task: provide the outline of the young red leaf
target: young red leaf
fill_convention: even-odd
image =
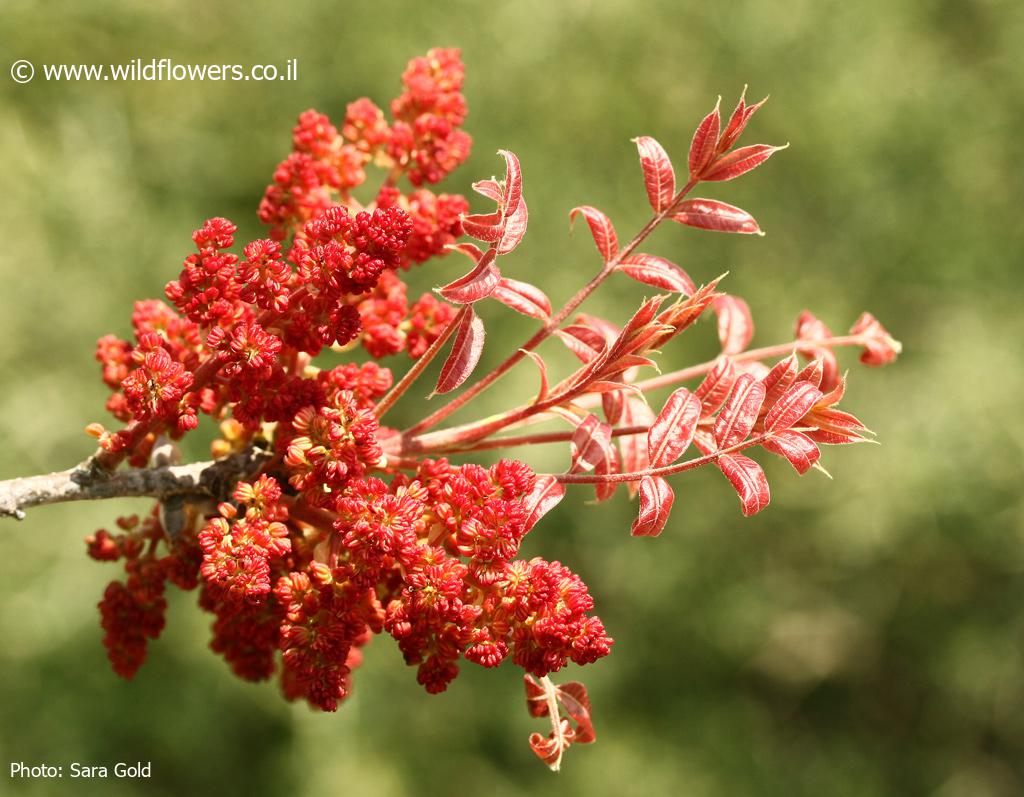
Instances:
[[[572,732],[569,721],[565,719],[555,719],[552,732],[546,737],[536,732],[532,733],[529,739],[530,746],[534,753],[553,771],[559,771],[561,760],[565,750],[571,743],[571,736]]]
[[[502,202],[503,195],[502,186],[494,179],[489,179],[472,183],[472,189],[483,196],[492,200],[499,204]]]
[[[664,290],[682,293],[688,296],[693,294],[696,288],[695,284],[684,270],[667,260],[657,256],[642,253],[632,255],[616,268],[641,283]]]
[[[656,140],[650,137],[643,136],[633,139],[638,148],[647,192],[652,209],[659,214],[669,207],[675,195],[675,176],[671,162],[666,152]]]
[[[514,211],[505,219],[504,230],[497,244],[498,254],[507,254],[514,250],[522,240],[526,232],[528,221],[528,211],[525,198],[520,194]]]
[[[718,141],[720,126],[720,117],[719,112],[720,98],[712,112],[705,117],[698,126],[693,136],[689,153],[689,167],[691,179],[698,179],[714,157]]]
[[[490,244],[498,242],[502,236],[504,224],[504,219],[501,213],[496,211],[488,214],[473,214],[461,216],[461,221],[464,232],[472,237]]]
[[[713,231],[747,234],[763,234],[754,218],[746,211],[717,200],[707,199],[692,199],[681,202],[672,217],[677,222],[697,228]]]
[[[671,488],[663,478],[655,476],[646,476],[641,480],[639,489],[640,503],[638,518],[632,523],[631,536],[657,536],[661,534],[668,520],[674,501],[674,494]]]
[[[483,350],[485,335],[483,323],[473,310],[472,305],[466,305],[461,310],[455,337],[451,352],[441,370],[435,391],[437,393],[447,393],[459,387],[472,373],[479,360]]]
[[[495,262],[496,256],[496,249],[490,248],[482,255],[474,269],[462,277],[439,289],[438,292],[446,299],[457,304],[470,304],[487,297],[494,291],[501,279],[501,274]]]
[[[591,718],[591,708],[586,688],[581,682],[568,682],[557,687],[556,691],[558,700],[571,720],[577,724],[573,741],[574,744],[584,744],[594,742],[596,737]]]
[[[702,410],[701,401],[686,388],[680,388],[672,393],[648,431],[648,458],[652,467],[659,467],[668,465],[677,460],[691,444],[699,422]]]
[[[460,242],[447,245],[446,248],[452,251],[456,251],[469,257],[475,264],[479,262],[484,253],[481,249],[471,242]]]
[[[601,393],[602,407],[606,420],[609,424],[614,425],[619,423],[622,417],[626,400],[626,394],[624,390],[615,390]],[[620,373],[616,378],[621,379],[622,375]]]
[[[617,450],[609,444],[604,450],[604,458],[598,462],[595,468],[595,475],[610,475],[620,472]],[[606,482],[599,482],[594,485],[597,503],[604,502],[612,497],[620,484],[611,480]]]
[[[695,392],[696,397],[701,400],[703,407],[702,417],[708,417],[720,408],[729,394],[736,377],[734,366],[729,358],[721,357],[715,364]]]
[[[519,206],[522,193],[522,175],[519,160],[512,152],[505,150],[499,150],[498,154],[504,158],[506,163],[506,175],[503,187],[501,203],[507,217],[512,215]]]
[[[746,87],[744,92],[720,137],[716,151],[720,154],[728,150],[739,138],[753,114],[767,101],[767,97],[752,106],[745,105],[745,95]]]
[[[534,401],[538,402],[542,401],[548,396],[549,386],[546,363],[540,355],[533,351],[521,349],[521,351],[537,365],[540,375],[540,388],[537,396]]]
[[[502,278],[490,296],[492,298],[520,313],[545,322],[549,320],[552,309],[550,301],[540,289],[528,283],[508,278]]]
[[[762,444],[765,449],[786,459],[801,476],[805,473],[820,459],[820,451],[815,443],[803,433],[787,430],[777,432]]]
[[[795,333],[796,337],[801,340],[818,340],[832,337],[832,333],[828,326],[818,319],[815,315],[804,309],[797,319]]]
[[[872,314],[865,312],[858,319],[850,330],[850,335],[859,335],[865,338],[864,350],[860,357],[860,363],[871,366],[882,366],[895,361],[902,348],[900,342],[895,340],[878,320]]]
[[[754,324],[749,307],[743,299],[729,295],[721,295],[714,299],[713,306],[718,318],[718,332],[723,354],[734,354],[744,351],[751,341],[754,331]]]
[[[740,499],[743,515],[750,517],[763,509],[770,503],[770,490],[764,472],[756,462],[741,454],[720,455],[716,463],[736,491]]]
[[[591,206],[580,206],[570,210],[570,220],[574,221],[578,214],[582,214],[587,222],[599,251],[606,262],[612,260],[616,255],[618,251],[617,237],[612,223],[604,213]]]
[[[576,428],[570,442],[572,456],[571,473],[593,470],[601,461],[609,458],[608,451],[611,447],[611,427],[601,421],[596,415],[589,413]]]
[[[573,332],[579,329],[577,326],[571,326],[564,329],[555,329],[554,333],[579,360],[584,363],[589,363],[598,357],[601,351],[596,349],[587,342],[581,339]]]
[[[773,431],[788,429],[794,425],[811,410],[821,397],[822,393],[819,389],[809,382],[797,382],[782,395],[766,414],[764,424],[766,431]]]
[[[767,160],[775,152],[788,147],[758,144],[737,149],[718,158],[701,178],[706,181],[723,181],[730,180],[752,170]]]
[[[785,391],[795,382],[798,369],[798,362],[795,354],[790,354],[788,357],[778,363],[762,378],[766,391],[763,407],[768,408],[772,407]]]
[[[725,449],[742,442],[750,432],[758,417],[765,393],[764,385],[749,374],[744,373],[736,380],[730,398],[716,420],[714,428],[714,436],[719,449]]]
[[[638,472],[646,469],[649,465],[647,438],[645,434],[621,435],[619,441],[623,472]],[[643,401],[637,398],[627,397],[623,407],[622,415],[620,421],[623,426],[648,426],[654,421],[654,414],[648,405]],[[638,482],[628,482],[627,487],[631,497],[636,494]]]
[[[523,499],[523,505],[526,515],[525,531],[528,531],[534,527],[538,521],[559,503],[565,495],[565,486],[552,475],[539,475],[536,480],[532,489]]]

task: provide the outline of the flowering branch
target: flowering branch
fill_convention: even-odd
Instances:
[[[390,635],[428,693],[443,692],[466,662],[491,668],[508,658],[524,670],[528,711],[551,722],[551,732],[530,736],[531,749],[555,770],[568,747],[596,739],[586,688],[576,682],[557,684],[548,677],[571,662],[582,665],[604,658],[613,645],[582,579],[560,563],[519,557],[522,540],[574,485],[590,485],[601,502],[622,487],[639,501],[633,536],[658,536],[666,527],[675,497],[667,477],[707,465],[719,469],[738,496],[744,516],[762,511],[771,499],[766,473],[747,454],[759,450],[785,458],[799,475],[820,468],[821,446],[860,443],[870,433],[858,418],[836,407],[846,391],[835,350],[856,345],[866,366],[892,363],[901,347],[872,315],[864,313],[846,336],[835,336],[815,315],[801,314],[792,343],[751,349],[755,323],[746,301],[721,289],[722,276],[699,286],[677,264],[639,248],[665,220],[702,231],[761,234],[751,214],[718,200],[689,196],[697,185],[734,179],[761,165],[782,147],[735,144],[761,103],[740,102],[726,121],[717,106],[696,126],[680,187],[666,149],[647,135],[635,139],[651,217],[621,248],[611,218],[588,204],[569,212],[585,220],[602,261],[599,271],[556,311],[541,288],[501,274],[530,221],[519,159],[504,149],[505,177],[472,184],[495,210],[471,214],[466,198],[430,190],[470,154],[459,51],[438,49],[410,62],[389,114],[365,97],[349,105],[339,128],[314,109],[299,115],[289,155],[278,166],[257,211],[269,234],[233,254],[235,224],[212,217],[195,231],[179,277],[165,286],[165,301],[139,301],[132,312],[133,339],[101,338],[95,351],[111,394],[106,406],[122,428],[87,427],[100,449],[85,464],[61,473],[0,482],[0,516],[23,517],[25,508],[48,503],[120,496],[158,498],[149,515],[126,517],[86,538],[91,558],[122,563],[124,578],[110,582],[99,605],[107,655],[116,673],[131,679],[164,626],[166,585],[198,591],[200,607],[214,616],[212,647],[241,679],[262,680],[278,674],[283,695],[331,712],[348,696],[363,646],[376,636]],[[461,393],[402,432],[380,425],[386,414],[447,348],[433,394],[450,394],[470,381],[487,341],[479,303],[489,299],[541,322],[540,329]],[[539,387],[531,401],[449,428],[436,427],[527,358],[537,367]],[[642,370],[708,312],[716,316],[721,355],[708,362],[641,379]],[[505,458],[488,467],[427,457],[567,442],[568,463],[563,473],[537,474],[525,463]],[[656,289],[621,326],[578,309],[614,273]],[[175,440],[196,429],[203,415],[219,425],[212,461],[175,466],[157,462],[163,438]],[[454,252],[473,264],[463,275],[410,302],[403,271]],[[579,365],[554,379],[538,349],[550,338],[567,346]],[[373,360],[318,368],[316,359],[325,348],[341,353],[361,345]],[[364,205],[352,198],[372,167],[383,171],[379,192]],[[550,418],[567,423],[570,429],[514,435],[507,432]],[[378,361],[404,352],[413,361],[397,381]],[[675,387],[657,412],[648,403],[653,390]]]

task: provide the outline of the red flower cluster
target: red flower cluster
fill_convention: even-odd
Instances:
[[[800,475],[819,467],[820,445],[859,442],[868,432],[856,417],[835,407],[846,390],[835,350],[857,346],[866,365],[892,363],[900,346],[871,314],[862,314],[848,335],[836,336],[811,313],[801,314],[793,341],[750,350],[755,326],[747,302],[719,290],[719,279],[700,286],[668,259],[636,250],[654,228],[667,221],[697,229],[744,234],[761,232],[751,214],[715,199],[686,198],[696,185],[734,179],[767,161],[779,147],[735,144],[760,105],[741,101],[724,124],[717,107],[701,121],[689,146],[686,183],[677,189],[673,162],[653,137],[636,138],[652,219],[623,246],[610,219],[594,206],[579,206],[569,216],[585,219],[601,261],[597,274],[558,311],[540,288],[501,274],[526,232],[529,218],[518,157],[502,150],[506,175],[472,184],[494,210],[471,214],[463,196],[435,194],[422,186],[447,176],[469,153],[462,65],[456,50],[434,50],[410,63],[403,76],[404,92],[390,104],[393,122],[368,98],[350,104],[339,130],[326,115],[306,110],[293,130],[293,151],[278,167],[258,211],[270,234],[233,255],[235,224],[213,217],[192,235],[196,247],[162,301],[138,302],[132,317],[134,341],[103,337],[95,350],[112,395],[106,406],[125,427],[113,433],[90,425],[101,444],[93,466],[110,471],[126,460],[140,468],[208,415],[221,425],[213,456],[248,462],[238,484],[204,483],[192,493],[170,495],[145,521],[122,519],[117,535],[101,530],[87,540],[93,559],[124,562],[126,579],[110,584],[100,605],[105,644],[116,673],[131,678],[163,626],[165,582],[199,591],[199,605],[214,616],[212,646],[240,677],[260,681],[279,671],[284,695],[332,711],[349,693],[362,648],[375,634],[390,634],[428,692],[444,691],[464,660],[492,668],[509,658],[525,671],[529,712],[551,720],[551,733],[530,738],[535,753],[556,769],[567,746],[595,740],[586,690],[576,682],[555,686],[547,674],[606,656],[612,645],[583,580],[559,562],[517,558],[523,538],[573,483],[592,485],[600,502],[613,498],[621,484],[640,502],[633,535],[656,536],[665,529],[675,497],[666,477],[705,465],[717,466],[738,494],[745,516],[763,510],[771,498],[765,473],[749,453],[759,448],[785,458]],[[382,418],[451,340],[434,392],[449,393],[466,383],[481,359],[486,331],[476,307],[489,299],[542,323],[540,329],[489,372],[403,431],[382,426]],[[539,389],[531,400],[486,418],[435,428],[526,358],[539,370]],[[716,315],[721,354],[707,362],[641,380],[641,369],[708,311]],[[566,471],[542,475],[509,458],[490,466],[451,463],[444,455],[555,442],[570,444]],[[623,324],[574,311],[601,283],[620,274],[657,290]],[[402,272],[454,248],[471,261],[470,271],[410,304]],[[405,350],[415,362],[399,380],[375,362],[319,368],[313,362],[325,347],[344,352],[358,343],[376,360]],[[552,380],[538,346],[554,335],[580,362],[566,377]],[[371,166],[382,169],[382,181],[368,206],[353,198]],[[668,386],[674,389],[656,415],[646,397]],[[566,423],[565,431],[528,432],[537,419]],[[480,244],[454,241],[465,232]],[[693,445],[701,456],[681,459]]]

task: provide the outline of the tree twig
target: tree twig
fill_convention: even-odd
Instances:
[[[26,509],[37,506],[64,502],[122,497],[150,497],[162,499],[177,495],[193,495],[222,500],[236,481],[253,476],[272,455],[258,448],[250,448],[245,451],[217,461],[206,461],[182,465],[120,470],[108,474],[88,460],[72,469],[53,473],[0,481],[0,517],[24,518]]]

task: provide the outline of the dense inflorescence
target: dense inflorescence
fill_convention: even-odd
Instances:
[[[124,563],[125,579],[110,583],[100,605],[105,646],[115,672],[131,679],[164,626],[166,584],[198,592],[200,607],[214,616],[212,647],[241,679],[262,680],[278,674],[284,695],[332,712],[347,695],[364,647],[374,635],[391,635],[427,692],[443,692],[466,661],[493,668],[508,659],[525,671],[529,712],[552,720],[551,734],[530,738],[534,752],[556,769],[566,746],[595,739],[586,690],[576,682],[555,686],[546,676],[570,664],[589,664],[608,654],[612,644],[582,579],[561,563],[518,557],[523,538],[575,483],[593,485],[598,501],[609,500],[621,485],[640,502],[632,534],[656,537],[665,528],[675,497],[665,477],[704,465],[718,467],[738,494],[745,516],[763,510],[770,498],[766,474],[746,452],[757,447],[787,459],[800,474],[819,467],[820,445],[859,442],[868,432],[856,417],[835,407],[846,391],[835,349],[857,345],[867,366],[894,361],[900,345],[866,312],[846,336],[836,336],[811,313],[801,314],[791,342],[749,350],[754,328],[747,302],[719,290],[719,279],[700,286],[666,258],[636,251],[661,222],[732,233],[760,233],[749,213],[716,200],[686,198],[697,184],[733,179],[757,167],[780,148],[767,145],[733,146],[760,104],[741,102],[723,125],[717,106],[699,125],[689,148],[687,183],[677,189],[670,157],[653,138],[636,138],[652,219],[632,241],[621,245],[611,220],[595,207],[579,206],[602,259],[600,272],[558,311],[538,287],[502,275],[498,263],[521,242],[529,220],[519,161],[502,150],[507,176],[472,184],[496,209],[471,215],[466,198],[430,191],[469,154],[462,66],[457,50],[434,50],[410,62],[389,118],[369,98],[350,103],[340,126],[313,109],[299,115],[288,157],[278,165],[257,212],[270,233],[235,250],[236,225],[223,218],[209,218],[192,236],[194,248],[160,300],[135,303],[131,340],[101,337],[96,352],[119,431],[89,426],[101,447],[91,463],[95,470],[164,465],[176,455],[173,442],[197,427],[204,414],[220,425],[212,456],[249,455],[256,465],[237,482],[164,496],[145,519],[125,518],[87,538],[91,557]],[[465,383],[480,360],[485,328],[474,306],[487,298],[542,322],[541,330],[455,398],[403,431],[386,427],[382,418],[451,340],[434,392],[449,393]],[[525,358],[538,367],[541,387],[533,399],[497,415],[443,429],[433,429]],[[641,368],[708,311],[716,315],[721,355],[708,362],[641,380]],[[575,310],[599,284],[618,273],[659,291],[621,325]],[[527,464],[506,458],[488,467],[448,459],[492,448],[568,442],[570,459],[564,474],[536,474]],[[471,260],[469,273],[409,303],[405,271],[452,250]],[[581,364],[563,380],[552,380],[537,347],[550,337],[565,344]],[[349,352],[359,345],[372,360],[318,368],[313,361],[322,351]],[[539,420],[569,423],[570,430],[500,436]],[[377,360],[402,352],[414,361],[398,381]],[[383,177],[364,205],[354,195],[375,168]],[[675,388],[655,413],[646,398],[665,386]],[[680,459],[692,445],[701,456]]]

